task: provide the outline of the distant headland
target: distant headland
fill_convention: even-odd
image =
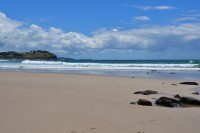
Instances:
[[[0,52],[0,59],[23,59],[38,60],[57,60],[57,56],[54,54],[47,51],[37,50],[38,51],[33,50],[35,51],[25,52],[18,52],[12,51],[4,52]]]

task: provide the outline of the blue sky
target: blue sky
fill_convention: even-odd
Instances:
[[[9,0],[0,0],[0,51],[9,51],[13,50],[18,51],[25,51],[41,49],[42,50],[48,50],[55,53],[59,56],[77,58],[106,59],[178,59],[190,58],[200,59],[200,54],[199,50],[200,46],[200,1],[198,0],[145,0],[53,0],[49,1],[45,0],[21,0],[17,1]]]

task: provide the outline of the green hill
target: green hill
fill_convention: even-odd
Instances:
[[[23,59],[38,60],[57,60],[57,56],[54,54],[47,51],[43,51],[39,50],[38,51],[24,52],[16,52],[12,51],[6,52],[0,52],[0,59]]]

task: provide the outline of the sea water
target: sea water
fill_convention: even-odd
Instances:
[[[11,71],[46,72],[53,72],[66,73],[87,74],[110,75],[128,76],[135,77],[143,77],[162,78],[166,78],[189,79],[200,79],[200,60],[76,60],[60,58],[61,59],[59,59],[55,61],[33,60],[0,60],[0,71]]]

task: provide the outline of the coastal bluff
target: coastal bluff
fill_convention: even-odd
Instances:
[[[7,52],[0,52],[0,59],[23,59],[38,60],[57,60],[57,56],[54,54],[47,51],[37,50],[38,51],[22,52],[9,51]]]

